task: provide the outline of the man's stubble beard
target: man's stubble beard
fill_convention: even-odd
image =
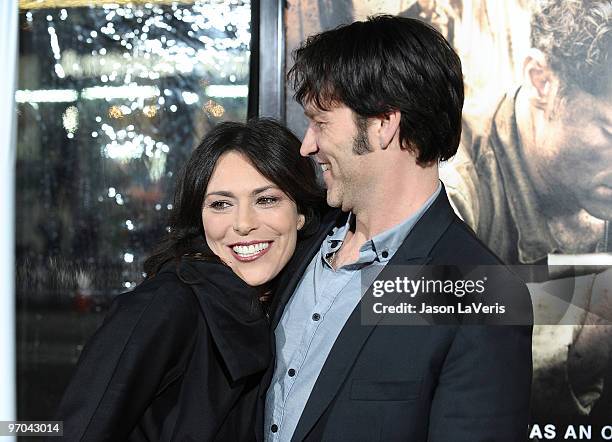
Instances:
[[[361,189],[359,184],[352,175],[348,176],[344,173],[344,179],[336,181],[335,189],[327,192],[327,202],[329,206],[340,208],[344,211],[354,210],[356,196],[362,193],[366,189]],[[357,132],[353,139],[351,150],[353,155],[358,156],[366,155],[373,151],[368,139],[367,128],[367,118],[361,117],[356,117]]]
[[[356,119],[357,134],[353,137],[352,152],[356,155],[364,155],[372,152],[372,148],[369,142],[368,137],[367,131],[368,127],[368,122],[366,117],[357,116]]]

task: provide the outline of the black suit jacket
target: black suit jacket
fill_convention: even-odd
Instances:
[[[241,280],[224,264],[184,259],[181,265],[168,264],[157,274],[132,291],[116,297],[103,324],[84,349],[74,375],[63,397],[56,419],[64,421],[64,440],[101,442],[106,441],[247,441],[255,439],[254,428],[255,411],[259,381],[270,360],[268,323],[258,303],[256,291]]]
[[[460,318],[454,324],[424,326],[388,325],[362,325],[360,307],[356,307],[338,337],[315,384],[293,436],[293,441],[443,441],[462,442],[526,440],[532,367],[531,354],[531,325],[460,325]],[[425,265],[502,265],[498,259],[453,212],[443,189],[438,198],[417,223],[387,266],[402,265],[420,266]],[[272,327],[276,327],[288,300],[328,231],[335,225],[342,225],[346,218],[337,212],[327,219],[321,232],[301,249],[289,265],[280,286],[286,288],[277,298]],[[502,299],[511,296],[514,305],[520,307],[523,315],[519,322],[531,324],[531,303],[526,285],[504,268],[496,276],[487,290]],[[272,365],[264,377],[260,391],[258,422],[262,426],[265,394],[273,373]]]

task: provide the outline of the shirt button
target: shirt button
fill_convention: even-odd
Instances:
[[[383,258],[387,258],[389,255],[390,254],[386,251],[383,251],[381,254],[381,255]]]
[[[288,370],[288,375],[291,377],[295,376],[296,373],[295,369],[292,368]]]
[[[271,431],[272,433],[276,433],[278,430],[278,426],[276,424],[272,424],[271,427]]]
[[[319,321],[321,317],[322,316],[318,313],[314,313],[312,316],[312,320],[315,321]]]

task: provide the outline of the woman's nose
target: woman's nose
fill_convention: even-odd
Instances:
[[[249,207],[244,208],[239,208],[234,219],[233,230],[240,235],[247,235],[253,230],[257,228],[257,216],[253,212],[253,210]]]

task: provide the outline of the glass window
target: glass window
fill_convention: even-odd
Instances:
[[[251,1],[137,1],[21,0],[20,5],[20,44],[18,93],[18,136],[16,182],[16,222],[18,361],[18,418],[31,420],[51,418],[86,340],[98,327],[113,296],[132,288],[143,279],[142,264],[164,232],[167,219],[172,210],[172,192],[176,175],[200,139],[214,125],[223,120],[245,120],[247,116],[251,30]]]

